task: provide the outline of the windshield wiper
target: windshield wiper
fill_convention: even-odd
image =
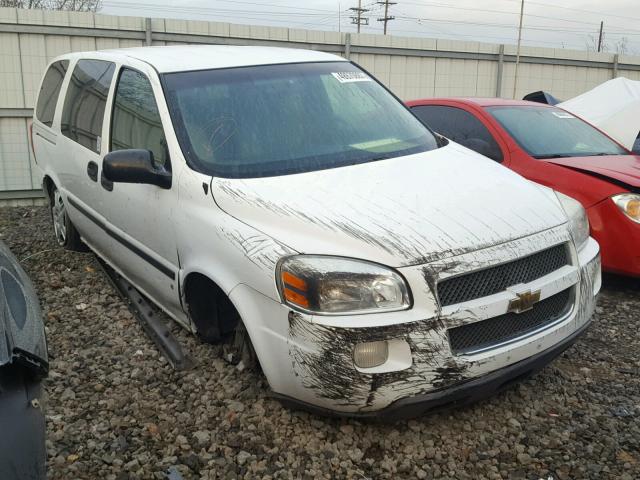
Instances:
[[[545,155],[533,155],[533,158],[538,159],[545,159],[564,158],[569,158],[573,156],[574,155],[566,154],[549,154]]]

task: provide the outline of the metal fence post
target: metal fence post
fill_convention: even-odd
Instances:
[[[613,77],[611,78],[617,78],[618,74],[619,54],[616,53],[614,56],[613,65]]]
[[[346,59],[350,59],[351,49],[351,33],[346,33],[345,36],[344,55]]]
[[[499,49],[496,84],[496,90],[495,97],[501,97],[502,85],[503,75],[504,59],[504,55],[505,45],[500,43]]]
[[[145,18],[145,46],[151,46],[152,44],[152,19],[150,18]]]

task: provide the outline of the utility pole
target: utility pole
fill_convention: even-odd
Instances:
[[[383,0],[385,1],[379,1],[375,3],[379,4],[384,5],[384,17],[376,19],[378,20],[376,21],[380,21],[384,22],[384,29],[383,34],[386,35],[387,33],[387,22],[396,18],[393,16],[389,16],[388,11],[390,5],[394,5],[398,3],[396,2],[392,2],[388,0]]]
[[[516,59],[514,75],[513,95],[512,96],[514,100],[516,96],[517,83],[518,79],[518,68],[520,60],[520,53],[522,32],[523,18],[524,4],[524,0],[521,0],[520,16],[519,21],[518,41],[517,44]]]
[[[361,25],[369,25],[369,18],[362,17],[362,13],[369,11],[369,9],[362,8],[361,4],[362,0],[358,0],[358,7],[353,7],[348,10],[355,11],[356,15],[351,17],[351,23],[357,25],[357,33],[360,33]]]
[[[604,22],[602,21],[601,20],[600,26],[598,42],[597,51],[600,52],[601,52],[603,37],[603,26]]]

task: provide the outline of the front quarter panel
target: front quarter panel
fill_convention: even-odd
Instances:
[[[217,205],[213,197],[211,177],[186,169],[179,178],[180,203],[176,217],[176,233],[178,242],[181,272],[181,285],[190,273],[197,272],[206,275],[228,294],[239,284],[245,284],[271,299],[280,301],[275,282],[275,270],[278,260],[283,256],[296,253],[295,251],[222,211]]]

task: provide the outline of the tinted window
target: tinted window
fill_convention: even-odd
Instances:
[[[38,98],[36,109],[36,117],[44,124],[51,126],[53,121],[58,97],[64,77],[68,68],[69,60],[62,60],[52,64],[47,71],[43,79]]]
[[[469,112],[455,107],[431,105],[433,106],[416,106],[411,109],[423,123],[438,133],[460,144],[492,159],[498,161],[503,161],[502,151],[494,138],[482,122]]]
[[[375,161],[430,150],[438,147],[435,137],[382,86],[349,62],[323,62],[236,68],[166,74],[164,78],[167,97],[173,122],[176,128],[181,147],[192,167],[205,173],[225,177],[256,177],[289,174]]]
[[[535,158],[551,158],[604,155],[625,155],[629,153],[598,130],[582,120],[567,112],[556,107],[518,106],[491,107],[487,109],[524,150]]]
[[[165,165],[168,157],[165,138],[157,106],[151,85],[146,76],[139,72],[125,68],[120,75],[115,96],[111,128],[111,150],[132,149],[143,149],[150,150],[153,154],[154,159],[157,164]]]
[[[632,148],[632,152],[636,154],[640,154],[640,132],[635,140]]]
[[[75,67],[68,86],[62,115],[61,130],[64,135],[92,150],[99,153],[99,146],[102,129],[106,99],[115,68],[113,63],[97,60],[79,60]]]

